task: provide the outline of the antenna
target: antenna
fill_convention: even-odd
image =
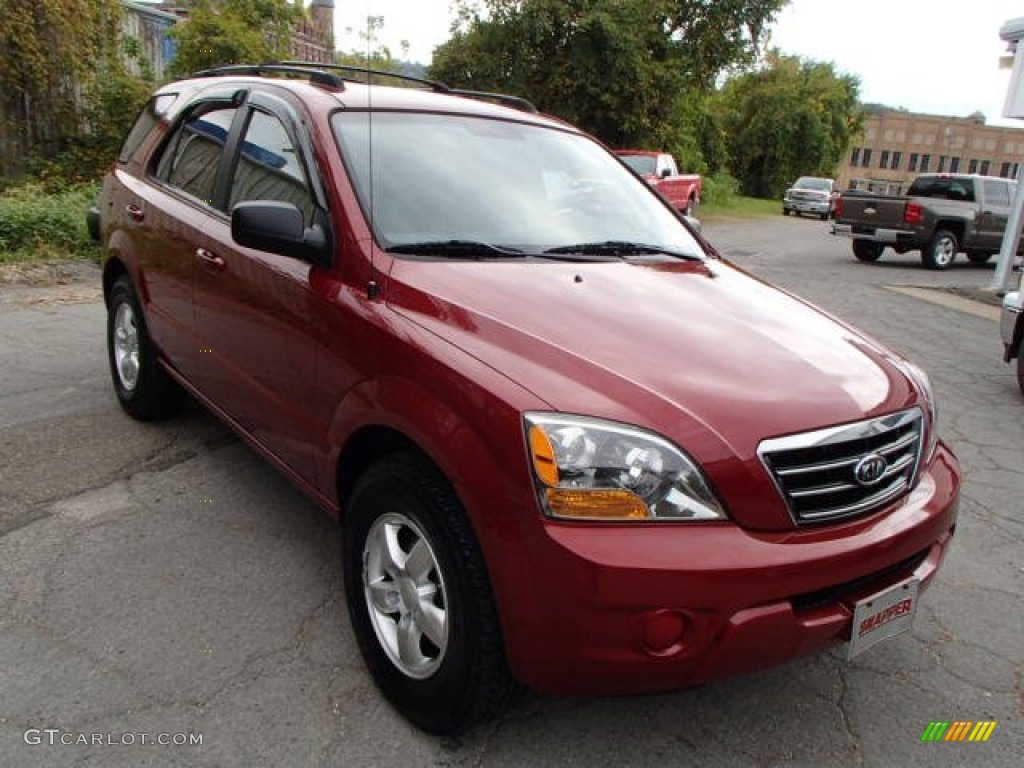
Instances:
[[[376,240],[375,217],[375,184],[373,138],[373,117],[372,94],[370,67],[372,60],[372,46],[373,28],[371,24],[370,7],[371,0],[367,0],[365,20],[366,30],[366,64],[365,83],[367,90],[368,151],[369,189],[369,221],[371,238],[369,243],[370,253],[370,279],[367,289],[368,299],[373,300],[379,296],[380,288],[377,278],[375,259]]]

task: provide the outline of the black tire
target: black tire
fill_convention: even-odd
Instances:
[[[1016,370],[1018,385],[1023,396],[1024,394],[1024,347],[1018,351]]]
[[[958,239],[952,231],[940,229],[936,232],[927,246],[922,250],[921,257],[923,265],[927,268],[933,270],[945,270],[952,264],[959,249]]]
[[[861,239],[854,239],[852,242],[852,250],[857,260],[864,262],[874,262],[878,260],[882,254],[885,248],[884,244],[872,241]]]
[[[784,207],[782,212],[784,216],[789,216],[791,212],[789,209]]]
[[[133,285],[128,275],[121,275],[111,288],[108,303],[107,336],[108,358],[114,390],[120,404],[129,415],[138,420],[152,420],[170,415],[181,405],[183,392],[159,364],[157,352],[149,336],[144,316]]]
[[[820,214],[819,217],[822,221],[827,221],[829,218],[829,214],[830,213],[827,212]]]
[[[696,202],[693,197],[689,197],[683,211],[684,215],[689,217],[693,217],[696,206]]]
[[[361,652],[373,678],[389,702],[419,728],[437,735],[456,735],[495,716],[508,705],[518,687],[507,667],[495,603],[482,554],[466,515],[448,482],[434,466],[416,454],[392,456],[371,467],[357,480],[345,517],[344,554],[345,589],[350,618]],[[393,534],[393,541],[408,546],[407,555],[416,549],[419,575],[406,565],[414,558],[404,558],[399,568],[390,548],[380,544],[385,533]],[[409,626],[407,640],[403,650],[398,627]],[[410,598],[418,602],[411,610],[406,603]]]
[[[986,252],[968,252],[967,255],[969,261],[974,264],[984,264],[990,261],[993,254]]]

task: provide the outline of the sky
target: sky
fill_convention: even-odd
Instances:
[[[1011,73],[998,67],[1000,57],[1007,55],[1007,45],[999,38],[999,29],[1007,20],[1024,16],[1022,0],[807,0],[790,0],[771,28],[770,44],[789,54],[833,63],[839,73],[857,75],[861,84],[861,100],[932,114],[965,116],[979,109],[991,123],[1024,127],[1024,120],[1004,119],[1002,113]],[[451,16],[449,0],[336,0],[336,36],[341,50],[366,47],[357,35],[368,15],[385,17],[381,39],[395,56],[401,56],[400,41],[409,41],[408,59],[428,64],[434,47],[447,39]]]

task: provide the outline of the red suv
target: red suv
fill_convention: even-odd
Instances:
[[[110,364],[115,392],[128,414],[144,420],[168,413],[187,391],[345,525],[343,563],[349,613],[365,661],[386,697],[418,726],[436,733],[456,732],[496,713],[519,682],[553,694],[623,694],[677,689],[713,678],[750,672],[846,642],[851,655],[911,625],[920,590],[932,581],[954,533],[960,478],[957,460],[937,437],[933,394],[924,373],[880,344],[721,260],[669,205],[595,140],[513,98],[460,93],[426,81],[407,87],[368,86],[340,69],[298,64],[223,68],[160,89],[138,120],[102,190],[100,213]]]

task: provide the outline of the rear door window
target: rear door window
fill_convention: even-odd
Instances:
[[[157,161],[156,176],[171,186],[209,205],[214,205],[213,200],[217,173],[231,126],[237,112],[237,107],[220,104],[211,104],[196,109],[179,125]]]
[[[1010,201],[1008,186],[1006,182],[997,180],[984,180],[984,189],[985,199],[988,204],[1009,207]]]

